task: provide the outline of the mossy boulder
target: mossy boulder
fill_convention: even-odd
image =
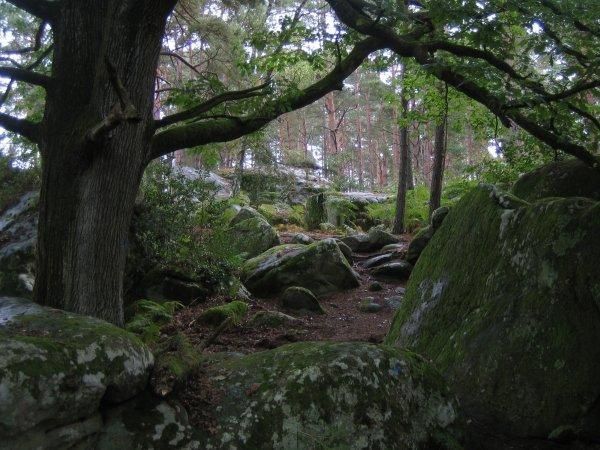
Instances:
[[[321,314],[325,313],[319,301],[311,291],[302,287],[292,286],[285,290],[281,298],[281,306],[286,309],[298,311],[304,310],[305,311]]]
[[[314,242],[314,239],[307,235],[303,233],[297,233],[292,237],[292,241],[291,242],[295,244],[299,244],[308,245]]]
[[[219,325],[226,320],[230,319],[235,322],[240,322],[246,314],[248,310],[248,304],[242,301],[236,300],[223,305],[215,306],[204,311],[200,316],[200,320],[204,323],[215,326]]]
[[[242,268],[242,280],[245,286],[255,295],[261,297],[269,297],[277,295],[289,287],[296,286],[307,288],[318,296],[359,286],[358,275],[354,272],[341,252],[335,240],[330,238],[309,245],[293,244],[286,244],[275,247],[260,255],[245,262]]]
[[[126,449],[130,450],[163,449],[198,449],[202,448],[194,437],[194,429],[189,423],[187,411],[176,401],[172,399],[165,401],[146,393],[108,410],[104,413],[102,430],[91,445],[79,447],[100,450]]]
[[[276,231],[263,216],[251,208],[247,207],[243,207],[230,223],[229,232],[231,236],[231,244],[238,253],[250,258],[254,257],[275,246],[280,244],[280,240]]]
[[[73,445],[69,433],[78,441],[98,431],[103,422],[96,420],[101,402],[106,405],[127,400],[145,388],[153,362],[153,356],[147,347],[134,335],[100,320],[39,306],[24,299],[0,297],[0,444],[4,448],[33,448],[38,440],[44,444],[54,430],[61,430],[65,436],[55,436],[65,449]],[[72,425],[81,421],[81,426]]]
[[[258,208],[258,212],[264,216],[271,225],[290,224],[303,225],[303,208],[298,205],[293,207],[287,204],[278,202],[274,204],[261,204]]]
[[[515,184],[512,191],[514,195],[528,201],[533,201],[550,197],[585,197],[600,200],[600,172],[577,159],[567,159],[563,161],[553,162],[533,171],[523,175]]]
[[[0,215],[0,293],[7,295],[15,295],[29,298],[32,294],[35,270],[35,249],[37,238],[37,207],[39,196],[38,192],[28,192],[21,196],[17,202]]]
[[[326,218],[324,210],[325,194],[323,193],[318,193],[307,198],[306,202],[305,211],[305,225],[306,229],[311,230],[318,229],[320,224],[324,222]]]
[[[280,327],[286,325],[292,325],[300,323],[300,319],[294,317],[284,313],[277,311],[268,311],[264,310],[256,313],[249,321],[249,325],[253,327],[264,328],[275,328]]]
[[[330,449],[370,449],[374,450],[451,448],[453,442],[452,427],[456,419],[457,404],[447,390],[439,374],[421,358],[409,352],[365,343],[309,343],[292,344],[268,351],[216,361],[207,367],[206,372],[211,385],[223,392],[215,418],[216,424],[212,429],[213,434],[199,431],[198,439],[204,449],[242,448],[294,450],[319,448]]]
[[[386,343],[410,348],[433,360],[438,369],[445,374],[468,414],[485,427],[517,437],[546,438],[558,427],[573,426],[580,434],[600,440],[600,345],[600,264],[600,202],[582,198],[553,198],[531,204],[488,186],[481,186],[464,196],[450,212],[419,258],[408,283],[405,297],[395,317]]]

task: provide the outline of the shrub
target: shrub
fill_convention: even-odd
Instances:
[[[0,213],[1,213],[16,202],[25,192],[39,189],[40,183],[40,173],[37,167],[26,169],[15,168],[13,159],[0,155]]]
[[[133,225],[135,242],[140,258],[133,258],[139,266],[131,268],[143,274],[151,267],[163,268],[178,271],[202,283],[205,287],[210,288],[229,285],[233,274],[240,263],[230,245],[227,233],[227,224],[222,219],[229,203],[215,200],[216,189],[214,185],[201,179],[191,180],[179,174],[173,173],[171,169],[160,163],[155,163],[149,167],[142,182],[141,190],[143,197],[143,204],[136,214]]]

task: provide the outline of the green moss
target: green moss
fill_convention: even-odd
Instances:
[[[574,422],[600,395],[600,388],[596,381],[600,375],[600,321],[597,314],[598,302],[590,287],[600,276],[600,267],[594,263],[600,253],[600,203],[580,198],[556,198],[530,204],[484,185],[466,195],[450,212],[421,255],[411,275],[405,296],[386,339],[387,343],[411,348],[433,360],[439,369],[446,374],[469,411],[480,413],[498,427],[504,427],[514,433],[545,436],[559,424]]]
[[[397,449],[424,448],[432,436],[452,434],[448,426],[455,419],[455,406],[439,374],[423,359],[411,353],[391,348],[363,343],[318,343],[304,342],[285,346],[271,351],[215,361],[206,368],[210,380],[223,390],[214,436],[204,436],[206,446],[222,447],[224,443],[249,448],[293,448],[300,449],[323,448],[346,448]]]
[[[248,304],[242,301],[237,300],[223,305],[210,308],[206,310],[201,314],[200,318],[202,322],[217,326],[229,318],[235,323],[239,323],[247,313],[248,309]]]
[[[587,197],[600,201],[600,176],[596,170],[577,159],[570,158],[565,160],[550,163],[522,176],[515,184],[513,188],[513,193],[521,198],[532,201],[550,197]]]
[[[175,385],[183,381],[198,368],[202,360],[200,352],[192,345],[185,335],[178,333],[164,339],[156,345],[154,350],[155,356],[155,365],[151,381],[151,386],[155,392],[164,395],[172,391]]]

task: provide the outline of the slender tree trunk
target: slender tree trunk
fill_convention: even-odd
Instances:
[[[155,2],[138,0],[118,1],[90,1],[60,1],[60,11],[54,24],[54,57],[52,69],[56,83],[48,92],[40,144],[42,171],[35,299],[42,304],[101,318],[119,325],[123,324],[122,290],[128,231],[135,199],[142,173],[148,162],[149,142],[153,132],[153,103],[154,81],[166,18],[176,1]],[[111,130],[94,135],[89,133],[108,116],[119,100],[110,68],[114,68],[140,118],[138,122],[123,123]]]
[[[397,193],[396,202],[396,208],[393,228],[392,232],[399,235],[405,231],[404,225],[405,219],[406,197],[408,182],[408,176],[409,158],[410,152],[408,134],[408,127],[405,122],[400,129],[399,137],[400,155]],[[401,96],[402,115],[405,119],[408,115],[408,111],[409,105],[404,93]],[[402,73],[402,79],[404,74],[404,67]]]
[[[448,109],[447,100],[447,85],[445,91],[445,98],[446,104],[443,116],[440,123],[436,124],[435,131],[434,158],[431,179],[430,206],[429,215],[431,215],[436,209],[440,207],[441,201],[446,154],[446,134]]]

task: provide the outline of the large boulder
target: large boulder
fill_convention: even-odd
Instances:
[[[291,449],[295,450],[320,448],[355,449],[449,449],[454,441],[451,429],[456,419],[456,403],[446,389],[440,376],[421,358],[409,352],[365,343],[308,343],[289,344],[273,350],[215,361],[205,369],[209,385],[223,394],[215,405],[214,423],[210,430],[199,432],[198,439],[205,449],[241,448],[254,449]]]
[[[600,202],[582,198],[553,198],[531,204],[489,186],[481,186],[466,195],[450,212],[422,254],[411,275],[405,297],[395,317],[386,342],[415,350],[433,361],[439,370],[445,374],[469,416],[485,429],[498,431],[514,437],[545,438],[561,429],[574,429],[574,434],[600,440],[600,287]]]
[[[516,196],[528,201],[533,201],[550,197],[587,197],[600,201],[600,173],[596,170],[577,159],[568,159],[563,161],[553,162],[533,171],[523,175],[515,184],[512,191]]]
[[[280,244],[280,240],[276,231],[263,216],[253,209],[249,207],[243,207],[231,221],[229,231],[231,238],[231,245],[238,253],[243,254],[248,258],[254,257],[262,253],[271,248]]]
[[[242,280],[247,288],[255,295],[264,297],[275,296],[289,287],[296,286],[307,288],[318,296],[359,286],[358,275],[354,272],[341,252],[335,240],[330,238],[309,245],[295,244],[287,244],[275,247],[260,255],[247,261],[242,268]]]
[[[148,348],[137,338],[124,330],[100,320],[39,306],[24,299],[0,296],[0,448],[69,448],[77,442],[82,441],[99,432],[103,422],[99,412],[100,404],[108,405],[128,400],[145,388],[154,359]]]
[[[35,248],[37,240],[37,222],[38,218],[37,207],[39,196],[38,192],[27,192],[15,204],[0,215],[0,293],[7,295],[17,295],[27,297],[31,296],[33,288],[35,269]]]

